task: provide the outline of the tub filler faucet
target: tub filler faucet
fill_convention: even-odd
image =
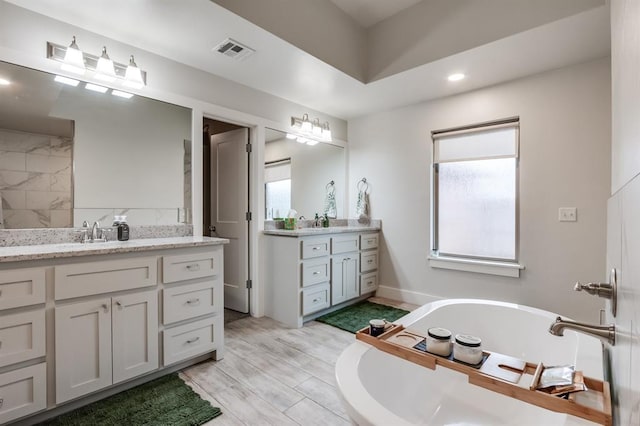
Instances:
[[[598,338],[604,342],[615,345],[615,324],[605,325],[594,325],[565,320],[558,316],[555,321],[550,326],[549,331],[552,335],[559,336],[563,336],[564,330],[567,329],[572,330]]]

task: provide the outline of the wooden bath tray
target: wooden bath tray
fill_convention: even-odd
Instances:
[[[356,332],[356,338],[385,352],[433,370],[438,366],[454,370],[467,375],[469,383],[553,411],[572,415],[607,426],[612,426],[612,416],[610,388],[608,382],[586,377],[582,379],[589,390],[570,394],[567,399],[536,390],[544,366],[540,363],[535,364],[502,354],[483,350],[483,361],[481,365],[473,366],[444,357],[432,354],[414,347],[426,338],[425,336],[406,330],[400,325],[390,324],[382,335],[374,337],[369,334],[369,326]],[[525,387],[519,384],[523,374],[529,374],[533,377],[530,386]]]

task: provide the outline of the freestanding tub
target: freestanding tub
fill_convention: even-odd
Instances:
[[[386,353],[357,340],[341,354],[336,365],[336,376],[340,395],[351,418],[359,425],[382,425],[396,426],[416,424],[428,425],[593,425],[594,423],[572,416],[540,408],[468,383],[466,375],[441,367],[431,370]],[[587,376],[598,379],[603,377],[602,346],[598,339],[566,330],[564,337],[556,337],[547,332],[557,315],[546,311],[520,305],[494,301],[467,299],[450,299],[427,304],[397,321],[408,329],[424,334],[431,327],[445,327],[454,334],[461,333],[482,337],[483,349],[508,355],[534,363],[542,362],[547,366],[572,364]],[[529,384],[532,376],[524,375],[521,383]]]

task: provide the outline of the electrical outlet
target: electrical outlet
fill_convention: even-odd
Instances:
[[[558,220],[561,222],[573,222],[577,221],[577,208],[573,207],[561,207],[560,209],[559,207]]]

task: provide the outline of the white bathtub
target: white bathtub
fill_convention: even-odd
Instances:
[[[466,375],[441,367],[431,370],[386,353],[357,340],[341,354],[336,365],[336,375],[339,391],[349,415],[359,425],[375,425],[396,426],[416,424],[432,425],[593,425],[594,423],[575,417],[546,410],[469,384]],[[428,328],[437,326],[449,329],[454,333],[472,334],[482,338],[483,349],[505,354],[536,363],[541,361],[546,365],[572,364],[591,378],[602,379],[603,368],[601,342],[594,338],[566,330],[563,337],[552,336],[547,330],[557,315],[546,311],[509,303],[469,299],[451,299],[427,304],[397,321],[409,329],[425,334]],[[524,376],[521,382],[530,383],[530,376]]]

